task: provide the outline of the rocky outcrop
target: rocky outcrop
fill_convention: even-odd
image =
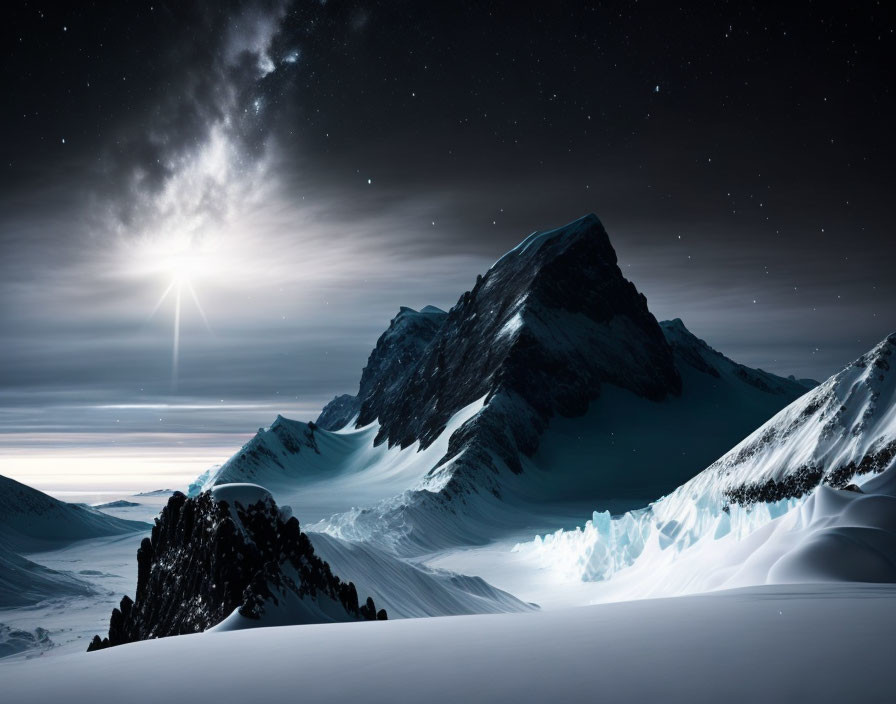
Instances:
[[[223,485],[191,499],[178,491],[170,498],[152,530],[152,536],[143,540],[137,554],[138,574],[135,598],[125,596],[112,614],[107,638],[93,637],[89,651],[145,639],[200,632],[218,624],[234,612],[245,619],[263,624],[266,618],[279,624],[343,620],[385,620],[385,610],[376,611],[372,598],[360,605],[355,587],[333,575],[328,564],[316,556],[307,535],[300,530],[298,519],[279,509],[269,494],[259,486],[244,485]]]
[[[877,474],[887,469],[896,457],[896,439],[864,455],[858,462],[850,461],[829,470],[817,465],[805,465],[791,469],[782,479],[769,479],[762,483],[748,483],[726,491],[725,496],[730,503],[745,505],[763,502],[767,503],[804,496],[822,484],[845,490],[861,492],[860,488],[852,482],[855,478],[868,474]]]
[[[322,410],[316,421],[317,425],[325,430],[336,431],[348,425],[357,415],[360,409],[360,401],[358,397],[348,394],[342,394],[333,398]]]
[[[344,395],[338,396],[325,406],[317,420],[318,425],[327,430],[338,430],[357,417],[363,404],[367,406],[367,415],[378,416],[381,410],[386,408],[440,330],[447,317],[447,313],[433,306],[426,306],[419,311],[406,307],[401,308],[384,333],[380,336],[362,372],[358,394],[354,396]]]
[[[807,495],[822,484],[841,490],[854,485],[860,488],[873,476],[887,471],[896,461],[896,429],[893,425],[893,409],[896,405],[896,377],[891,370],[891,361],[896,355],[896,335],[890,335],[868,352],[779,413],[715,462],[693,481],[713,482],[725,488],[720,497],[726,504],[750,505],[798,498]]]

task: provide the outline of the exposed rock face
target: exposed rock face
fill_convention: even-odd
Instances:
[[[342,394],[337,396],[326,405],[322,410],[316,421],[317,425],[325,430],[336,431],[346,426],[352,419],[356,417],[360,409],[360,401],[357,396],[346,394]]]
[[[877,448],[863,456],[858,462],[851,461],[827,470],[823,466],[808,464],[793,469],[782,479],[769,479],[762,483],[749,483],[726,491],[725,495],[729,502],[744,505],[762,502],[768,503],[803,496],[822,484],[837,488],[861,493],[861,489],[851,481],[857,477],[871,473],[880,473],[887,469],[896,457],[896,439]]]
[[[603,383],[611,383],[655,401],[680,392],[681,383],[670,349],[644,298],[622,275],[607,234],[597,217],[592,214],[559,229],[533,235],[499,260],[453,308],[434,339],[411,372],[389,397],[361,403],[359,425],[378,419],[381,426],[377,440],[407,446],[418,440],[424,448],[437,437],[453,414],[483,397],[487,406],[452,435],[447,453],[430,475],[428,489],[438,489],[438,496],[420,495],[420,500],[445,504],[475,492],[501,497],[503,467],[517,474],[522,472],[521,456],[532,457],[552,415],[579,416],[599,394]]]
[[[622,276],[610,241],[600,221],[592,214],[556,230],[534,234],[499,260],[453,308],[411,373],[392,387],[395,391],[362,401],[358,424],[364,425],[378,419],[381,425],[379,439],[406,447],[419,439],[424,448],[439,435],[452,415],[479,398],[501,395],[517,397],[535,412],[533,417],[511,432],[523,451],[531,453],[537,445],[537,431],[552,414],[575,415],[585,412],[588,402],[599,396],[601,383],[611,383],[653,400],[680,392],[681,383],[668,345],[642,294]]]
[[[447,451],[417,489],[370,512],[355,512],[339,526],[345,535],[382,533],[402,539],[412,531],[416,541],[439,541],[419,524],[438,514],[455,514],[460,525],[471,523],[469,511],[488,511],[482,503],[467,500],[478,494],[490,501],[503,499],[507,475],[523,474],[523,457],[533,457],[552,416],[582,416],[605,384],[611,384],[656,402],[681,393],[681,381],[672,352],[643,295],[622,274],[606,231],[593,213],[559,229],[533,234],[495,263],[453,307],[414,366],[390,385],[378,388],[373,396],[361,399],[358,426],[380,422],[376,441],[406,447],[418,441],[424,449],[441,434],[451,416],[482,399],[484,408],[451,435]]]
[[[88,651],[140,640],[200,632],[220,623],[235,610],[246,619],[259,621],[275,613],[278,623],[344,620],[385,620],[385,610],[377,611],[371,598],[360,606],[354,584],[342,582],[317,555],[295,517],[286,517],[266,491],[253,485],[224,485],[190,499],[178,491],[169,500],[152,531],[152,537],[144,539],[138,551],[138,577],[135,598],[123,597],[119,608],[112,611],[108,638],[94,637]]]
[[[318,425],[327,430],[337,430],[343,427],[359,414],[362,404],[367,404],[369,414],[378,415],[380,410],[386,407],[442,327],[448,314],[433,306],[427,306],[419,311],[406,307],[402,307],[387,329],[379,338],[362,373],[357,396],[339,395],[324,408],[317,421]]]

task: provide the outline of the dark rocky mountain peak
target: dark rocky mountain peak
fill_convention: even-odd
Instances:
[[[436,335],[448,314],[434,306],[428,305],[419,311],[406,307],[401,307],[398,314],[391,321],[389,327],[379,338],[362,373],[357,396],[344,395],[338,396],[325,406],[317,420],[318,425],[327,430],[337,430],[343,427],[357,416],[363,403],[378,405],[378,399],[387,398],[404,379],[417,362]]]
[[[480,398],[492,399],[496,394],[516,395],[535,411],[542,425],[552,414],[575,415],[585,412],[588,403],[599,395],[601,383],[612,383],[655,401],[680,392],[681,382],[670,349],[642,294],[623,276],[607,234],[598,218],[593,213],[558,229],[534,233],[496,262],[452,308],[412,370],[389,388],[362,399],[358,421],[361,426],[378,419],[381,425],[379,440],[407,446],[419,439],[423,447],[434,441],[454,413]],[[523,446],[530,451],[538,441],[528,431]]]
[[[125,596],[111,615],[108,638],[95,637],[89,647],[89,651],[139,640],[200,632],[218,624],[235,613],[249,624],[282,625],[293,623],[386,619],[385,610],[376,611],[372,598],[360,605],[354,584],[342,582],[316,554],[308,538],[289,511],[279,509],[266,489],[250,484],[228,484],[189,498],[179,492],[172,495],[153,528],[151,537],[143,540],[137,554],[138,575],[135,599]]]

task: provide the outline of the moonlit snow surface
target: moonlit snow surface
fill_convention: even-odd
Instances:
[[[453,417],[437,440],[421,452],[417,443],[406,448],[390,447],[385,443],[373,445],[379,427],[375,422],[359,429],[349,427],[333,432],[317,427],[312,431],[308,423],[279,418],[270,426],[262,429],[228,461],[198,478],[190,488],[191,495],[223,483],[250,482],[260,484],[270,491],[279,505],[290,505],[303,525],[310,525],[336,513],[370,505],[418,486],[429,471],[446,453],[451,434],[482,409],[484,398],[461,410]]]
[[[170,701],[231,703],[256,701],[367,702],[574,702],[591,694],[600,701],[661,702],[891,702],[892,634],[896,624],[896,589],[890,585],[819,585],[806,587],[768,587],[670,599],[636,601],[528,614],[486,615],[213,632],[136,643],[100,651],[0,667],[6,701],[89,703],[104,701],[154,704],[167,696]]]

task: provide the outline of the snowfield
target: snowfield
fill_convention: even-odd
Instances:
[[[0,666],[4,701],[85,704],[116,701],[153,704],[160,701],[234,703],[274,701],[341,702],[579,702],[591,697],[598,701],[673,702],[892,702],[893,633],[896,628],[896,586],[804,585],[789,587],[765,587],[670,599],[635,601],[545,612],[301,626],[219,632],[145,641],[100,651]]]

